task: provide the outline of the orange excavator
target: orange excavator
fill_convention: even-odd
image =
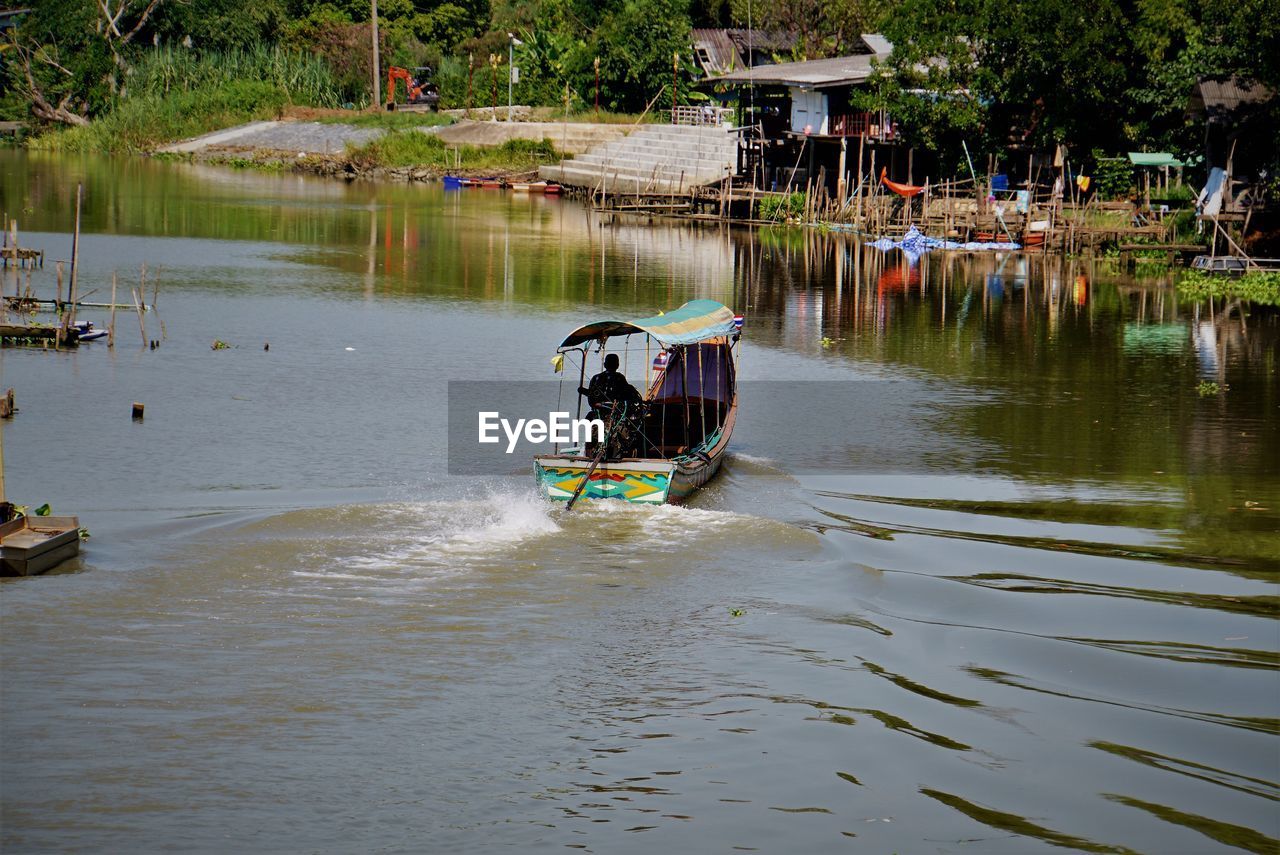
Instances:
[[[437,110],[440,96],[437,85],[427,80],[433,70],[428,67],[416,67],[412,70],[417,73],[417,77],[405,68],[392,66],[388,68],[386,92],[386,110],[391,111],[398,109],[412,111]],[[406,91],[406,103],[398,106],[395,100],[396,90],[395,80],[403,80]]]

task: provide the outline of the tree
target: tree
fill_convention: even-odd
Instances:
[[[32,5],[31,13],[9,32],[5,53],[15,60],[9,83],[29,101],[34,117],[47,121],[71,124],[85,124],[89,113],[102,107],[119,92],[121,78],[128,67],[127,52],[164,0],[77,0],[40,0]]]
[[[741,25],[752,24],[755,28],[793,33],[796,37],[795,59],[814,59],[849,54],[862,33],[877,32],[889,5],[888,0],[732,0],[733,18]]]

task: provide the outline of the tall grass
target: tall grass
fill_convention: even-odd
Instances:
[[[290,104],[320,107],[341,107],[344,93],[328,64],[316,56],[263,44],[222,51],[195,51],[178,47],[164,47],[146,50],[129,69],[123,91],[108,111],[86,126],[52,131],[32,140],[28,145],[37,149],[85,152],[135,152],[152,150],[159,145],[252,120],[275,118]]]
[[[237,81],[189,91],[177,91],[166,96],[156,95],[134,96],[120,101],[114,109],[86,126],[64,129],[39,136],[28,142],[31,148],[51,151],[132,153],[149,151],[167,142],[191,137],[251,120],[274,118],[281,114],[289,100],[284,91],[270,83],[254,81]]]
[[[345,93],[327,62],[314,55],[261,43],[245,48],[235,48],[223,51],[195,51],[178,47],[161,47],[145,52],[132,67],[127,77],[126,92],[128,97],[164,96],[174,92],[188,92],[243,81],[265,82],[284,92],[293,104],[330,108],[340,107],[351,93]]]
[[[364,167],[418,167],[444,170],[453,167],[455,147],[448,146],[436,136],[414,130],[393,130],[361,146],[348,148],[348,155],[352,162]],[[533,169],[540,165],[558,161],[558,155],[550,142],[513,139],[495,147],[460,146],[459,154],[463,171],[494,170],[512,172]]]

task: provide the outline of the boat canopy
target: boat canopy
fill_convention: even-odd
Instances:
[[[714,337],[731,335],[736,331],[733,311],[715,300],[700,299],[687,302],[677,310],[657,316],[630,320],[600,320],[583,325],[569,334],[560,345],[561,349],[576,347],[586,342],[602,340],[615,336],[646,333],[665,346],[694,344]]]

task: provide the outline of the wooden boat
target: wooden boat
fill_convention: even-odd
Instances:
[[[1018,243],[1024,248],[1042,247],[1046,237],[1044,232],[1026,232],[1016,239],[1003,231],[996,232],[992,231],[974,231],[973,240],[977,242],[994,243]]]
[[[0,525],[0,570],[5,575],[27,576],[44,572],[79,553],[80,537],[78,517],[72,516],[23,516]]]
[[[540,492],[549,499],[572,503],[579,498],[613,498],[641,504],[681,503],[718,473],[733,430],[738,406],[734,350],[740,339],[741,318],[715,300],[694,300],[667,314],[632,320],[599,320],[574,329],[560,344],[558,354],[578,356],[580,389],[587,382],[586,365],[593,350],[599,359],[612,339],[644,335],[646,357],[656,349],[655,372],[640,405],[628,417],[622,405],[617,416],[604,416],[608,431],[605,442],[556,449],[555,453],[535,456],[535,476]],[[621,434],[626,448],[614,439]]]
[[[508,185],[510,189],[515,192],[550,195],[559,195],[562,191],[561,185],[553,182],[539,181],[534,182],[513,182]]]

